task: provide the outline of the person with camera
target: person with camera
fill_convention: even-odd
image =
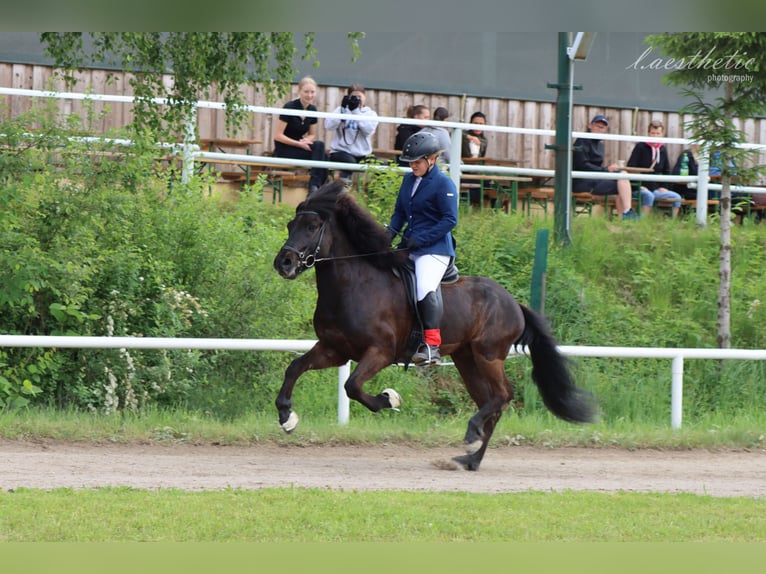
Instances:
[[[348,115],[348,119],[326,118],[325,123],[326,130],[335,132],[330,147],[329,159],[336,162],[349,163],[358,163],[372,154],[372,137],[377,127],[376,112],[366,105],[366,96],[364,87],[359,84],[352,84],[343,98],[340,106],[335,109],[335,113]],[[339,176],[346,184],[350,184],[354,171],[341,170]]]
[[[312,117],[289,115],[280,115],[277,120],[274,131],[274,156],[295,159],[322,161],[326,160],[324,141],[316,140],[317,117]],[[314,101],[317,93],[317,82],[309,76],[305,76],[298,83],[298,98],[285,104],[283,109],[317,111]],[[326,182],[328,174],[327,168],[311,168],[308,190],[309,196]]]
[[[412,171],[404,176],[388,228],[388,233],[392,240],[399,234],[402,238],[399,247],[408,249],[415,266],[417,301],[417,308],[422,322],[424,340],[411,359],[417,367],[440,363],[441,325],[443,306],[440,287],[441,280],[455,256],[455,244],[452,233],[458,219],[458,206],[456,185],[438,168],[437,159],[442,147],[434,134],[421,130],[408,138],[403,147],[401,160],[409,163]]]

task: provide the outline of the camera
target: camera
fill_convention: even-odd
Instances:
[[[351,111],[357,109],[361,104],[361,98],[357,95],[351,94],[353,95],[345,95],[342,100],[341,107],[347,108]]]

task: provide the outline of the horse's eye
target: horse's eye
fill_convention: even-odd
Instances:
[[[313,233],[318,229],[318,225],[314,223],[311,223],[307,225],[307,228],[309,232]]]

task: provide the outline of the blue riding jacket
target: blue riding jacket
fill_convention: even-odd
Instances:
[[[413,255],[433,254],[454,257],[455,251],[451,230],[456,226],[458,217],[458,200],[456,188],[452,180],[439,170],[438,164],[434,166],[424,175],[413,196],[412,191],[416,178],[413,173],[406,173],[398,194],[394,211],[389,227],[399,234],[405,225],[402,244],[406,245],[411,237],[416,241],[417,247],[409,252]]]

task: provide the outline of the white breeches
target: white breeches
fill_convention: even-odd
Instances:
[[[427,254],[412,258],[415,264],[416,276],[417,300],[421,301],[429,292],[434,291],[438,288],[450,261],[450,256]]]

